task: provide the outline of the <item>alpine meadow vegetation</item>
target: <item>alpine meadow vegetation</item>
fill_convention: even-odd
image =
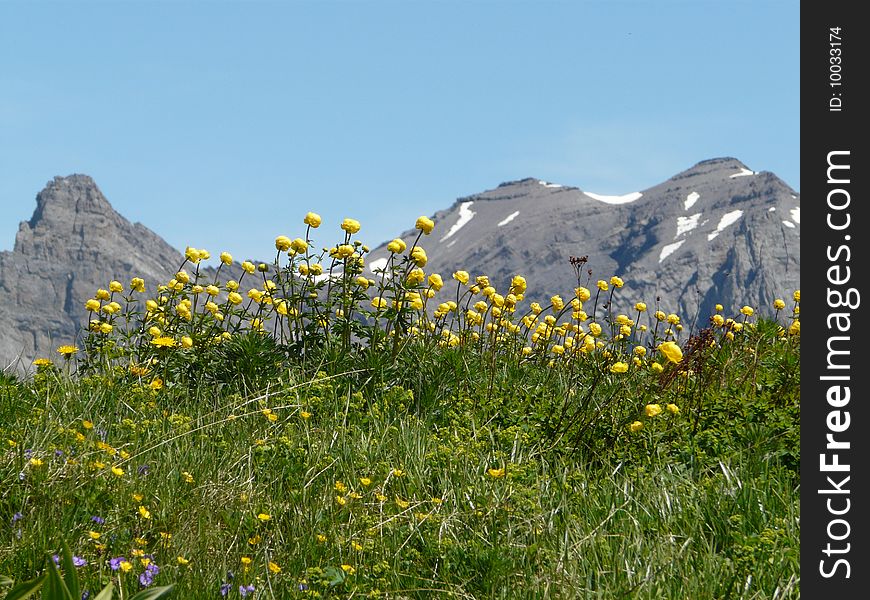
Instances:
[[[183,598],[799,598],[799,465],[800,292],[791,290],[760,318],[749,305],[730,316],[720,307],[699,326],[687,325],[660,300],[630,298],[630,284],[615,275],[596,280],[583,259],[571,258],[578,287],[533,303],[519,273],[500,289],[484,274],[428,272],[424,242],[436,223],[420,216],[414,243],[392,240],[385,266],[370,272],[358,220],[344,219],[335,245],[318,249],[314,240],[322,218],[308,212],[299,237],[278,236],[273,263],[242,262],[237,280],[221,276],[239,263],[225,251],[213,276],[200,273],[208,251],[188,247],[170,282],[112,281],[83,302],[90,316],[80,338],[35,361],[31,376],[0,378],[0,593],[9,598],[142,598],[170,594]],[[633,303],[633,309],[616,315],[613,306]]]

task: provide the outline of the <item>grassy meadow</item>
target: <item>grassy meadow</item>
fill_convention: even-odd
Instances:
[[[800,352],[799,291],[785,290],[762,319],[748,305],[732,316],[718,311],[692,329],[662,306],[644,304],[617,275],[594,280],[576,260],[577,289],[534,303],[521,275],[500,291],[484,275],[428,273],[423,243],[435,224],[421,216],[416,243],[391,242],[388,264],[375,276],[363,269],[368,248],[356,239],[361,224],[349,218],[342,223],[339,244],[318,250],[313,239],[321,219],[312,212],[304,217],[304,238],[277,237],[273,264],[244,263],[238,281],[199,274],[208,252],[190,247],[171,282],[113,281],[84,302],[91,318],[80,339],[35,362],[32,376],[0,378],[0,597],[93,598],[219,598],[799,598],[799,406]],[[616,298],[634,306],[630,315],[611,312]],[[234,265],[234,258],[223,252],[220,265]]]

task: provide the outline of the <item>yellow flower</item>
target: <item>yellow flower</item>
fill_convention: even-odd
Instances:
[[[256,518],[262,522],[270,521],[269,520],[271,519],[271,515],[266,513],[259,513]]]
[[[773,307],[777,310],[781,310],[785,307],[785,303],[782,299],[776,298],[773,303]]]
[[[614,286],[615,287],[619,288],[623,287],[624,283],[624,282],[620,277],[614,276],[610,278],[610,284]]]
[[[189,565],[190,561],[182,556],[178,556],[176,560],[177,560],[177,563],[181,566],[185,566]]]
[[[128,573],[133,567],[132,563],[128,561],[125,560],[120,562],[119,566],[120,570],[124,573]]]
[[[125,473],[123,469],[117,466],[112,466],[111,471],[115,476],[122,477]]]
[[[434,228],[434,221],[429,218],[425,216],[420,216],[415,223],[415,228],[420,230],[427,235],[431,233]]]
[[[193,341],[191,337],[187,336],[183,336],[181,339],[181,346],[186,349],[193,347]]]
[[[262,540],[261,536],[258,534],[257,534],[249,538],[248,539],[248,544],[252,546],[259,544]]]
[[[355,234],[358,233],[361,227],[360,223],[356,219],[346,218],[341,222],[341,229],[351,234]]]
[[[110,294],[108,290],[102,289],[98,289],[94,297],[98,300],[109,300],[111,295]]]
[[[151,344],[158,347],[176,347],[176,341],[172,337],[168,336],[160,336],[151,340]]]
[[[717,312],[720,312],[724,310],[724,309],[723,305],[719,304],[716,304],[714,308]]]
[[[241,266],[245,272],[249,274],[253,274],[256,270],[256,267],[252,262],[248,261],[243,261]]]
[[[751,307],[747,305],[748,306],[744,306],[740,309],[740,313],[748,317],[752,316],[754,313],[754,309]]]
[[[341,567],[343,571],[349,575],[353,575],[355,572],[355,568],[352,566],[348,564],[342,564]]]
[[[799,320],[795,320],[789,327],[788,331],[790,335],[800,335],[800,322]]]
[[[154,378],[149,384],[149,388],[155,391],[159,390],[163,388],[163,380],[160,378]]]
[[[635,304],[635,309],[639,312],[644,312],[648,309],[646,304],[642,302],[639,302]]]
[[[389,304],[387,300],[381,297],[376,297],[372,299],[371,303],[374,308],[379,309],[388,308]]]
[[[88,534],[89,538],[93,540],[97,540],[101,537],[101,533],[99,532],[93,531],[89,531]]]
[[[136,502],[141,502],[144,496],[141,494],[137,493],[133,493],[132,495],[131,493],[131,498]]]
[[[336,496],[335,499],[337,504],[341,506],[345,506],[347,502],[346,498],[345,498],[341,496]]]
[[[300,412],[300,417],[306,420],[307,420],[311,417],[311,413],[303,410],[303,411]]]
[[[233,259],[232,255],[228,252],[222,252],[220,255],[220,260],[222,264],[226,265],[230,265],[233,263]]]
[[[680,320],[679,316],[673,313],[669,314],[668,314],[666,319],[668,323],[674,325],[679,324]]]
[[[674,363],[678,363],[682,360],[683,354],[679,346],[674,341],[668,341],[662,343],[659,347],[660,352],[670,361]]]
[[[800,290],[796,290],[793,294],[793,300],[796,302],[800,302]]]
[[[598,280],[596,284],[599,290],[603,291],[607,291],[609,287],[607,282],[603,280]]]
[[[660,363],[656,362],[655,362],[650,365],[651,370],[655,372],[656,373],[660,373],[663,371],[663,367]]]
[[[646,416],[651,418],[657,416],[662,412],[662,408],[660,404],[647,404],[645,407],[645,412]]]
[[[29,460],[29,464],[33,467],[39,467],[43,466],[44,462],[40,459],[35,457]]]
[[[629,428],[632,433],[635,433],[639,431],[643,428],[643,423],[639,421],[635,421],[630,424]]]
[[[410,256],[411,260],[419,267],[423,267],[427,264],[428,260],[427,254],[423,248],[416,245],[411,251]]]
[[[277,574],[281,572],[281,567],[274,562],[270,561],[268,563],[268,570],[274,574]]]
[[[305,216],[303,220],[304,223],[312,228],[318,228],[322,221],[321,217],[319,214],[312,212],[308,212]]]
[[[96,312],[100,310],[101,305],[99,300],[95,299],[89,299],[85,304],[86,310],[90,312]]]
[[[404,475],[404,471],[400,469],[396,468],[395,467],[392,471],[393,476],[398,477],[400,477]]]
[[[146,519],[150,519],[151,518],[151,514],[149,510],[144,506],[140,505],[138,508],[138,512],[142,518]]]
[[[240,558],[240,562],[243,567],[243,570],[246,571],[249,569],[251,562],[252,564],[252,559],[247,556],[243,556]]]
[[[372,481],[370,478],[366,477],[360,477],[360,482],[363,486],[367,487],[367,486],[371,485]]]
[[[194,478],[189,472],[185,471],[182,472],[182,477],[186,483],[194,483]]]
[[[722,315],[718,314],[714,314],[711,318],[712,323],[717,326],[720,327],[724,325],[725,321],[725,320]]]
[[[429,285],[436,291],[440,290],[443,286],[443,281],[441,275],[436,273],[434,273],[429,275],[428,280]]]
[[[280,251],[285,252],[291,248],[292,243],[290,239],[286,236],[281,235],[275,238],[275,243],[276,249]]]
[[[452,277],[459,282],[464,285],[468,284],[470,277],[469,272],[460,270],[453,273]]]
[[[610,371],[614,373],[626,373],[629,367],[627,363],[619,361],[615,363],[610,367]]]
[[[407,248],[406,243],[401,239],[397,238],[390,242],[387,246],[387,250],[395,254],[400,254],[404,252]]]
[[[336,481],[334,485],[335,490],[341,493],[343,493],[347,491],[347,487],[344,483],[340,481]]]
[[[321,534],[317,534],[316,536],[316,540],[320,543],[324,543],[327,541],[327,537],[325,535]]]
[[[505,468],[504,467],[500,468],[489,468],[486,473],[491,477],[495,479],[500,478],[505,476]]]
[[[410,503],[409,501],[401,499],[397,494],[395,497],[395,501],[398,507],[402,509],[405,509],[409,507]]]
[[[38,367],[46,367],[52,365],[53,363],[50,359],[46,358],[38,358],[33,361],[34,365]]]
[[[63,345],[57,348],[57,352],[62,355],[66,358],[70,358],[73,354],[77,353],[79,349],[73,345]]]
[[[666,411],[667,409],[670,413],[675,415],[679,413],[680,409],[679,408],[676,404],[670,403],[666,405]]]

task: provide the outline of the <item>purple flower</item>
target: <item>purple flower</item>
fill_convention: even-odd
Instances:
[[[83,558],[75,555],[72,558],[72,562],[75,567],[81,567],[87,565],[87,561]]]
[[[59,565],[60,563],[60,559],[58,555],[56,554],[55,554],[51,556],[55,565]]]
[[[63,456],[63,451],[59,449],[56,449],[54,453],[55,455],[55,456],[59,457]]]
[[[81,600],[87,600],[89,599],[91,594],[89,590],[84,590],[86,591],[83,591],[81,596]]]
[[[139,577],[139,582],[143,587],[147,587],[153,583],[153,579],[160,571],[159,567],[153,562],[149,562],[144,571]],[[146,555],[150,558],[154,558],[150,555]]]
[[[306,591],[310,588],[309,587],[306,583],[303,582],[298,584],[298,590],[301,591]]]
[[[105,523],[105,519],[99,516],[91,516],[91,521],[97,524],[101,525]]]
[[[138,466],[137,471],[140,476],[146,476],[149,474],[150,468],[148,464],[143,464],[143,465]]]
[[[224,583],[223,582],[220,588],[220,592],[221,596],[227,596],[231,588],[232,587],[230,583]]]
[[[116,571],[120,568],[120,564],[126,560],[123,556],[113,558],[109,560],[109,565],[112,571]]]
[[[253,593],[255,590],[255,586],[252,584],[246,585],[248,586],[242,585],[239,586],[239,592],[242,597],[246,597],[249,593]]]
[[[11,522],[14,523],[23,518],[23,516],[21,512],[17,512],[13,514]]]

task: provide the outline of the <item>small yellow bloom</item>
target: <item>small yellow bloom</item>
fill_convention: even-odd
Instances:
[[[36,468],[43,466],[44,462],[44,461],[38,458],[34,457],[29,460],[29,464],[33,467],[38,467]]]
[[[398,507],[402,509],[405,509],[409,507],[410,503],[409,501],[401,499],[397,494],[395,497],[395,501]]]
[[[800,290],[796,290],[793,294],[793,300],[796,302],[800,302]]]
[[[370,478],[366,477],[360,477],[360,482],[363,486],[367,487],[372,484],[372,480]]]
[[[348,564],[342,564],[341,567],[343,571],[349,575],[353,575],[355,572],[355,568],[352,566]]]
[[[318,228],[322,222],[322,218],[319,214],[312,212],[308,212],[305,216],[303,220],[304,223],[312,228]]]
[[[405,473],[402,469],[394,468],[392,471],[393,476],[398,477],[402,477]]]
[[[782,310],[786,306],[784,301],[782,299],[776,298],[773,303],[773,307],[777,310]]]
[[[132,563],[128,561],[125,560],[120,562],[119,566],[120,570],[124,573],[128,573],[133,567]]]
[[[647,404],[645,407],[645,412],[646,416],[651,418],[657,416],[662,412],[662,408],[660,404]]]
[[[118,466],[112,466],[111,471],[115,476],[122,477],[125,473],[123,469]]]
[[[185,471],[181,472],[183,480],[187,483],[194,483],[194,478],[189,472]]]
[[[151,519],[151,514],[149,510],[144,506],[140,505],[138,508],[138,512],[142,518],[147,519]]]
[[[453,273],[452,277],[459,282],[464,285],[468,284],[470,277],[469,272],[460,270]]]
[[[349,218],[345,218],[340,225],[341,229],[351,234],[357,234],[361,228],[359,221]]]
[[[73,345],[63,345],[57,348],[58,353],[64,356],[64,358],[69,358],[73,355],[78,352],[79,349]]]
[[[89,538],[93,540],[97,540],[101,537],[101,533],[99,532],[93,531],[89,531],[88,534]]]
[[[176,560],[177,560],[177,563],[181,566],[185,566],[189,565],[190,562],[191,561],[182,556],[178,556]]]
[[[401,239],[397,238],[388,243],[387,248],[388,251],[394,254],[401,254],[406,250],[407,246],[405,242]]]
[[[659,347],[660,352],[670,361],[674,363],[678,363],[682,360],[683,354],[679,346],[674,341],[668,341],[662,343]]]
[[[434,221],[429,218],[425,216],[420,216],[415,223],[415,228],[420,230],[427,235],[431,233],[434,228]]]
[[[666,405],[666,410],[675,415],[679,413],[680,411],[679,407],[676,404],[670,403]]]
[[[504,467],[500,468],[490,468],[487,470],[487,474],[494,479],[501,478],[505,476],[505,468]]]
[[[277,564],[275,562],[269,561],[268,564],[268,568],[271,573],[276,574],[280,573],[281,571],[281,567]]]
[[[599,290],[603,291],[607,291],[609,288],[608,283],[603,280],[598,280],[596,284]]]
[[[643,428],[643,423],[640,421],[635,421],[630,424],[629,428],[632,433],[635,433],[639,431]]]
[[[629,365],[624,362],[620,361],[615,363],[610,367],[610,371],[614,373],[624,373],[628,371]]]
[[[316,540],[320,543],[324,543],[326,542],[328,538],[325,535],[321,534],[317,534],[316,536]]]
[[[748,306],[744,306],[740,309],[740,313],[748,317],[752,316],[754,313],[754,309],[751,307],[747,305]]]
[[[266,513],[259,513],[256,518],[262,522],[270,521],[269,520],[271,519],[271,515]]]
[[[278,251],[285,252],[291,248],[292,241],[286,236],[281,235],[275,238],[275,246]]]

